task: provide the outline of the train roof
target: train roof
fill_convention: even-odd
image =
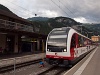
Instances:
[[[83,37],[84,37],[92,41],[91,39],[83,35],[74,29],[70,27],[64,27],[60,28],[55,28],[51,31],[56,30],[70,30],[68,31],[74,30],[75,32],[76,33]]]
[[[60,28],[55,28],[52,30],[64,30],[71,29],[71,27],[64,27]]]

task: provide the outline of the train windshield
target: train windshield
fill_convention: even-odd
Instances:
[[[52,31],[48,38],[48,42],[46,43],[50,46],[53,46],[66,47],[67,39],[67,35],[66,31],[62,30],[56,30]]]

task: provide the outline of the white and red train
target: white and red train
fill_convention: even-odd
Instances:
[[[63,27],[61,28],[56,28],[51,31],[48,35],[46,43],[46,59],[49,64],[55,64],[60,65],[60,64],[65,66],[67,65],[71,65],[78,61],[80,59],[84,56],[94,48],[95,48],[95,44],[94,46],[92,40],[85,36],[79,33],[72,28],[70,27]]]

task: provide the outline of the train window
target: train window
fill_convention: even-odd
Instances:
[[[49,38],[67,38],[67,35],[51,35],[53,36],[49,36]]]
[[[57,31],[52,33],[56,34],[59,34],[66,33],[66,31]]]
[[[66,47],[66,44],[67,40],[66,42],[67,38],[67,34],[65,38],[65,36],[63,37],[58,35],[58,38],[56,34],[56,36],[52,35],[54,36],[50,36],[48,40],[48,45],[58,46],[62,46]]]
[[[85,46],[84,45],[84,37],[80,36],[78,38],[79,47]]]
[[[50,33],[52,34],[49,35],[63,35],[67,33],[66,31],[62,30],[56,30]]]
[[[85,37],[83,41],[84,42],[84,46],[86,46],[88,43],[88,41]]]
[[[53,35],[49,37],[48,40],[48,45],[59,46],[67,47],[66,46],[66,44],[67,40],[66,42],[67,38],[67,35],[62,35],[64,36],[60,35]]]
[[[92,41],[89,40],[88,43],[90,46],[92,43]]]
[[[63,30],[56,30],[52,31],[50,35],[48,37],[48,43],[46,44],[53,46],[59,46],[66,47],[67,45],[66,46],[67,42],[67,32]]]

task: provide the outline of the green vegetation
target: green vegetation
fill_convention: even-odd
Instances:
[[[100,24],[84,24],[84,27],[90,30],[91,34],[94,35],[98,36],[99,35],[100,37]]]
[[[28,20],[33,21],[46,21],[50,18],[44,17],[31,17],[33,18],[28,18]]]

